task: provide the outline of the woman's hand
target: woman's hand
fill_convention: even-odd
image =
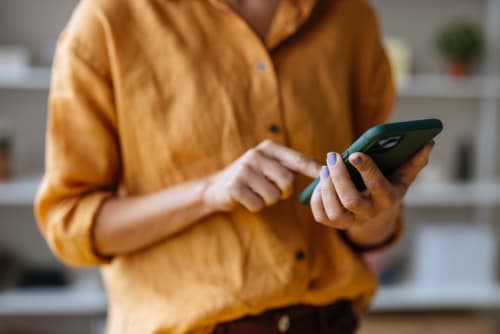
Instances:
[[[290,196],[294,179],[294,172],[298,172],[313,178],[319,174],[320,166],[312,159],[301,153],[275,143],[268,140],[249,150],[225,169],[210,178],[204,197],[207,204],[215,211],[229,211],[241,205],[253,213],[262,209]]]
[[[371,223],[385,224],[387,229],[391,228],[391,222],[396,220],[403,197],[418,174],[426,165],[433,146],[432,141],[418,152],[406,163],[387,179],[368,155],[358,152],[350,155],[349,160],[361,175],[366,186],[366,190],[362,192],[358,191],[352,182],[346,166],[338,153],[328,153],[327,160],[327,166],[322,166],[320,183],[314,192],[311,201],[311,208],[316,221],[331,227],[347,230],[353,228],[361,229]]]

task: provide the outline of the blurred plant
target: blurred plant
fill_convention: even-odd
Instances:
[[[480,29],[476,24],[463,20],[455,20],[442,27],[437,35],[436,44],[438,50],[448,61],[449,71],[452,75],[461,76],[470,73],[471,66],[481,58],[484,48],[484,44],[483,35]]]
[[[0,133],[0,154],[4,153],[8,153],[10,150],[11,143],[10,142],[10,138],[6,136],[2,136]]]
[[[9,130],[6,125],[5,125],[0,122],[0,181],[5,180],[10,176],[10,163],[12,143],[11,134]]]

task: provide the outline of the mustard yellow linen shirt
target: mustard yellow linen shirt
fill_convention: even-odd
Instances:
[[[376,279],[357,252],[335,230],[314,222],[309,207],[299,205],[298,194],[311,180],[300,176],[296,180],[294,196],[256,214],[244,210],[210,215],[177,235],[135,253],[107,259],[95,253],[91,228],[102,203],[122,190],[129,196],[143,195],[217,172],[263,140],[270,139],[311,156],[322,162],[330,150],[341,152],[364,130],[387,119],[395,98],[389,66],[382,47],[376,17],[371,7],[363,0],[282,0],[265,43],[221,0],[82,0],[60,38],[54,64],[47,135],[46,172],[36,202],[36,212],[40,228],[52,249],[63,260],[70,265],[100,265],[109,299],[108,334],[210,333],[215,324],[276,307],[301,303],[321,305],[346,297],[360,309],[368,306],[377,286]]]

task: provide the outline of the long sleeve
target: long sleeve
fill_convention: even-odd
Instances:
[[[65,262],[72,265],[88,265],[103,264],[110,260],[101,257],[95,252],[92,233],[95,217],[103,202],[114,194],[118,186],[120,178],[120,165],[119,146],[116,129],[116,116],[114,108],[111,83],[103,65],[91,61],[89,53],[68,42],[63,34],[57,50],[53,71],[52,85],[49,100],[49,113],[46,143],[46,170],[35,204],[36,214],[40,229],[54,252]]]

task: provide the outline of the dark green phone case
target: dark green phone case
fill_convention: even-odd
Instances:
[[[342,158],[348,169],[352,179],[357,189],[361,191],[365,189],[365,186],[361,176],[348,160],[350,154],[356,152],[361,152],[369,154],[383,173],[388,176],[396,169],[409,159],[433,138],[442,131],[443,127],[442,122],[438,119],[425,119],[412,121],[389,123],[375,126],[369,129],[361,136],[342,154]],[[308,204],[313,192],[320,180],[319,177],[304,189],[299,198],[302,204]]]

